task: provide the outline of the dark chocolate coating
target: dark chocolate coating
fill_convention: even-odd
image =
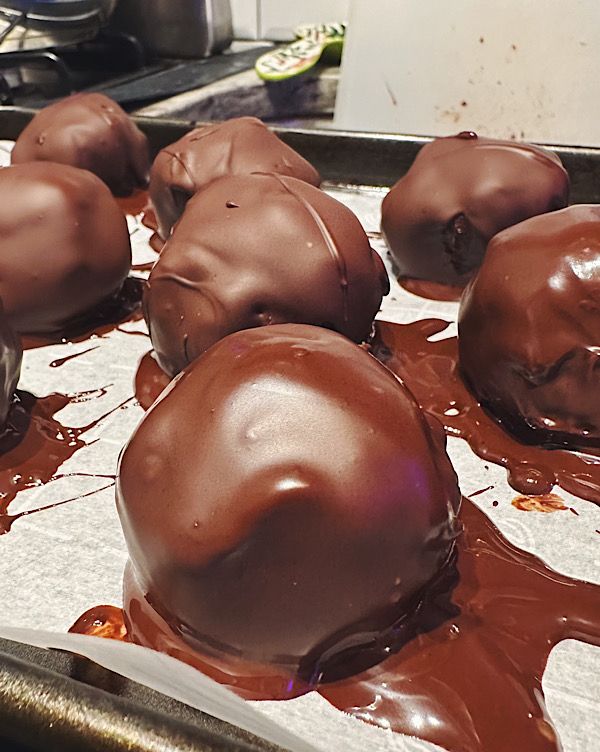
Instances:
[[[359,221],[350,210],[315,187],[294,178],[259,174],[222,178],[192,198],[151,273],[144,297],[144,311],[152,340],[161,368],[173,375],[224,336],[237,330],[278,323],[304,323],[321,325],[340,332],[358,342],[367,337],[389,283],[381,258],[373,251]]]
[[[268,172],[294,177],[316,186],[320,186],[321,178],[312,165],[282,141],[259,120],[253,117],[240,117],[218,124],[197,128],[161,151],[153,163],[150,175],[150,196],[155,209],[158,225],[158,233],[164,241],[168,238],[173,227],[181,215],[189,198],[219,178],[231,175],[243,175],[255,172]]]
[[[20,339],[10,326],[0,301],[0,434],[3,429],[13,400],[13,396],[19,380],[22,360],[22,347]]]
[[[214,346],[171,383],[140,424],[121,457],[117,488],[117,504],[135,576],[148,601],[191,647],[218,649],[260,662],[303,667],[309,674],[341,650],[368,643],[415,606],[414,599],[447,561],[458,529],[455,517],[460,501],[456,477],[447,456],[443,431],[435,419],[427,419],[402,383],[368,353],[337,333],[316,327],[287,324],[234,333]]]
[[[148,144],[146,137],[117,103],[101,93],[80,93],[43,108],[24,129],[17,140],[11,156],[12,164],[36,161],[46,161],[64,164],[89,170],[105,182],[115,195],[122,196],[129,195],[136,188],[147,186],[150,163]]]
[[[527,442],[574,447],[600,446],[600,206],[578,205],[561,211],[533,218],[500,233],[489,244],[484,264],[463,295],[459,318],[459,353],[461,370],[478,399],[514,433]]]
[[[481,138],[469,131],[457,136],[437,139],[423,147],[406,175],[397,182],[383,201],[381,227],[398,272],[399,276],[432,281],[454,286],[464,286],[482,262],[488,241],[498,232],[532,216],[562,208],[568,204],[569,178],[558,157],[553,153],[531,145]]]
[[[33,162],[0,169],[0,293],[9,322],[20,333],[47,333],[61,331],[76,318],[88,312],[92,307],[119,290],[130,268],[131,260],[130,242],[125,218],[106,185],[90,172],[72,167],[44,162]]]

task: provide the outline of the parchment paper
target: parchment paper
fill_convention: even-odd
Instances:
[[[310,749],[389,752],[411,752],[440,749],[431,744],[366,725],[336,710],[315,692],[291,701],[246,703],[178,661],[135,646],[65,633],[69,627],[86,609],[99,604],[121,605],[122,576],[127,554],[114,503],[114,490],[111,486],[92,495],[18,520],[10,533],[0,538],[0,585],[3,595],[0,636],[42,646],[72,649],[117,672],[298,752]],[[64,343],[25,352],[20,388],[42,397],[53,392],[70,393],[106,389],[106,393],[99,398],[67,405],[56,417],[64,426],[85,426],[119,405],[123,406],[81,437],[88,443],[60,468],[61,479],[20,493],[10,507],[11,513],[37,508],[82,495],[107,485],[110,481],[88,475],[114,475],[119,452],[144,413],[133,397],[133,381],[139,360],[151,347],[147,336],[131,336],[127,331],[146,332],[144,321],[128,323],[106,335],[74,344]],[[514,544],[538,554],[557,571],[600,584],[600,508],[558,489],[558,493],[579,516],[564,510],[549,514],[520,511],[509,504],[516,494],[507,484],[505,469],[481,461],[461,439],[449,438],[448,450],[458,474],[462,491],[467,496],[489,485],[494,487],[473,499]],[[548,710],[560,734],[565,752],[595,752],[600,746],[600,649],[570,640],[553,649],[543,681]],[[391,293],[384,302],[379,318],[402,323],[433,316],[455,321],[458,304],[427,301],[402,290],[393,280]],[[356,190],[333,188],[328,191],[356,212],[368,233],[379,231],[379,206],[385,192],[377,189]],[[130,223],[135,264],[156,258],[147,245],[149,231],[134,220]],[[53,360],[95,348],[55,369],[48,366]],[[0,164],[8,164],[9,142],[0,142]],[[384,244],[375,236],[371,242],[387,261]],[[443,336],[455,333],[453,326]]]

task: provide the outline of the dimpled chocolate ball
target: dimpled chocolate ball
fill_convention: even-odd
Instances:
[[[500,233],[492,240],[479,273],[464,293],[459,315],[459,348],[461,369],[478,399],[515,434],[527,442],[576,448],[600,447],[600,206],[578,205],[553,213],[533,218]]]
[[[214,183],[189,201],[185,212],[152,271],[144,297],[145,316],[160,366],[173,375],[221,338],[237,330],[276,323],[305,323],[326,326],[359,342],[369,335],[373,319],[388,288],[388,279],[380,257],[373,251],[357,218],[348,208],[313,186],[295,179],[276,175],[253,175],[224,178]]]
[[[89,170],[105,182],[115,195],[128,196],[135,188],[147,186],[150,163],[148,145],[146,137],[117,103],[100,93],[84,93],[74,95],[46,107],[37,114],[20,135],[13,150],[11,159],[13,164],[36,161],[54,162]]]
[[[287,324],[242,331],[223,339],[175,379],[147,414],[123,452],[118,473],[117,504],[130,555],[133,578],[146,601],[191,648],[217,650],[254,661],[300,667],[311,675],[339,652],[367,644],[415,607],[415,600],[449,558],[458,528],[455,517],[461,498],[440,425],[427,419],[402,383],[368,353],[339,334],[316,327]],[[127,614],[131,634],[139,640],[144,628],[136,623],[137,606]]]
[[[531,145],[481,138],[469,131],[457,136],[437,139],[423,147],[406,175],[397,182],[385,198],[382,207],[381,227],[400,276],[461,287],[467,283],[482,262],[488,241],[498,232],[532,216],[562,208],[568,204],[569,178],[558,157],[553,153]]]
[[[34,162],[13,166],[0,170],[0,293],[9,322],[20,333],[54,333],[62,330],[119,289],[128,273],[131,261],[130,241],[125,218],[105,184],[90,172],[73,167],[45,162]]]
[[[259,120],[253,117],[242,117],[193,130],[160,152],[153,163],[150,178],[150,195],[157,217],[158,233],[164,241],[168,238],[174,225],[180,217],[189,198],[215,180],[228,175],[243,175],[255,172],[271,172],[300,179],[316,186],[322,182],[318,172],[302,157],[282,141]]]

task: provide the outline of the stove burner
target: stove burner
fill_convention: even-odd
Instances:
[[[4,80],[4,84],[0,83],[0,103],[5,104],[17,104],[23,106],[42,107],[51,101],[77,91],[94,88],[109,81],[128,81],[132,75],[137,76],[141,72],[153,72],[156,66],[147,67],[144,49],[136,38],[126,34],[112,31],[102,31],[92,40],[75,45],[47,50],[8,52],[1,52],[2,39],[6,29],[0,30],[0,75]],[[0,22],[3,16],[0,8]]]
[[[22,12],[12,12],[0,7],[0,18],[2,21],[6,21],[6,26],[0,32],[0,45],[19,24],[26,20],[26,13]]]

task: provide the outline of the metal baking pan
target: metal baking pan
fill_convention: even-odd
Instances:
[[[273,750],[277,748],[243,731],[107,670],[82,657],[58,651],[48,651],[0,639],[0,750],[21,750],[29,752],[67,750],[121,752],[126,750],[174,752],[181,750],[209,752],[217,751]],[[315,165],[326,181],[338,184],[388,187],[392,185],[409,167],[418,151],[429,139],[408,136],[275,128],[278,135]],[[551,147],[558,153],[572,178],[572,202],[600,202],[600,148]],[[195,123],[139,118],[135,120],[147,135],[154,153],[186,133]],[[0,109],[0,138],[15,139],[35,114],[35,110],[6,107]]]
[[[49,651],[22,644],[0,639],[0,749],[28,752],[118,752],[125,751],[147,752],[159,749],[163,752],[258,752],[277,748],[243,731],[124,678],[82,657],[58,651]]]
[[[420,148],[431,139],[425,137],[328,130],[274,128],[274,132],[312,163],[327,181],[338,184],[390,187],[408,170]],[[600,148],[545,145],[559,155],[571,178],[571,203],[600,203]],[[150,118],[133,118],[148,137],[153,154],[182,136],[193,127],[202,123]],[[2,107],[0,111],[0,137],[6,139],[16,139],[35,114],[37,110],[14,107]]]

